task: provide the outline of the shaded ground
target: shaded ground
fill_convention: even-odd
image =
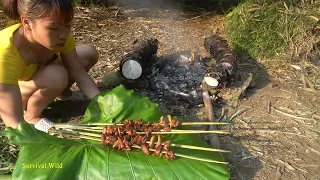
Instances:
[[[258,61],[252,61],[250,57],[241,56],[236,82],[231,86],[221,90],[219,101],[214,102],[214,107],[217,119],[220,115],[221,108],[224,107],[229,110],[229,117],[236,111],[246,109],[243,113],[233,120],[232,135],[220,137],[220,144],[223,149],[230,150],[230,154],[223,154],[230,163],[232,179],[316,179],[320,177],[318,170],[320,166],[320,120],[312,119],[311,114],[320,113],[320,99],[319,92],[310,92],[303,90],[299,75],[292,69],[280,72],[265,69]],[[103,91],[109,90],[101,84],[102,76],[106,73],[115,70],[122,56],[135,39],[148,37],[160,40],[158,55],[164,55],[184,50],[204,51],[203,42],[204,37],[213,33],[224,36],[224,15],[202,8],[169,8],[170,3],[157,8],[150,5],[145,8],[141,4],[137,6],[117,6],[94,8],[78,7],[76,12],[73,32],[78,43],[89,43],[96,47],[100,54],[100,60],[89,73]],[[52,103],[45,113],[51,118],[59,122],[71,121],[78,121],[82,116],[88,102],[73,102],[67,101]],[[196,121],[203,119],[203,107],[202,103],[196,106],[189,107],[183,106],[171,106],[166,103],[160,104],[162,112],[181,115],[183,121]],[[236,88],[241,86],[250,71],[253,75],[253,84],[239,100],[233,96]]]

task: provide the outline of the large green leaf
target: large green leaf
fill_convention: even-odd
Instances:
[[[83,140],[77,141],[57,138],[36,130],[31,124],[20,123],[17,129],[7,128],[5,133],[12,143],[23,145],[13,173],[13,179],[140,179],[219,179],[229,179],[229,169],[224,165],[187,159],[178,157],[174,160],[167,161],[163,158],[144,155],[141,150],[137,149],[128,152],[115,150],[111,147],[102,146],[102,144]],[[158,106],[150,101],[149,99],[138,96],[132,91],[127,91],[123,86],[120,86],[107,93],[102,94],[94,98],[87,108],[83,122],[117,122],[122,121],[127,117],[130,119],[135,119],[142,118],[149,121],[156,122],[161,115]],[[197,135],[174,135],[167,138],[177,144],[187,144],[208,147],[206,143]],[[182,154],[210,159],[214,160],[223,161],[223,157],[215,153],[177,148],[173,148],[174,152]],[[55,167],[50,167],[51,163],[57,163]]]

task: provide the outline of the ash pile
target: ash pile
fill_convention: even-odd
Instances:
[[[148,81],[149,87],[146,89],[142,89],[138,90],[139,93],[150,98],[156,102],[163,100],[168,100],[172,104],[181,103],[181,101],[193,104],[198,104],[202,102],[202,92],[201,87],[202,81],[206,71],[206,65],[201,61],[199,61],[199,57],[195,57],[196,55],[192,52],[187,51],[181,52],[162,57],[158,57],[153,64],[147,71],[145,74],[145,77]]]
[[[237,66],[236,55],[224,39],[216,35],[212,35],[204,39],[204,47],[210,55],[206,57],[201,57],[196,53],[189,51],[179,52],[165,56],[157,57],[158,43],[158,39],[136,40],[126,54],[120,61],[118,73],[125,81],[116,81],[130,88],[130,83],[134,88],[141,80],[146,82],[146,86],[139,88],[135,88],[135,91],[140,94],[149,98],[160,105],[164,103],[172,105],[186,106],[193,105],[197,105],[203,102],[202,93],[205,90],[209,88],[217,88],[224,87],[229,80],[234,76]]]

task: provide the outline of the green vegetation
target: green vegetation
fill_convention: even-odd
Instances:
[[[2,134],[4,127],[5,126],[0,126],[0,151],[1,149],[0,156],[0,175],[12,174],[11,173],[15,165],[15,163],[17,159],[18,153],[20,149],[18,146],[13,145],[9,143],[7,137],[3,135]]]
[[[231,11],[227,16],[227,32],[226,32],[231,43],[239,53],[247,53],[255,58],[277,58],[281,57],[282,60],[298,60],[296,61],[306,60],[314,48],[314,46],[319,40],[316,35],[317,33],[315,29],[317,24],[317,20],[320,16],[320,3],[315,1],[291,0],[245,0]]]

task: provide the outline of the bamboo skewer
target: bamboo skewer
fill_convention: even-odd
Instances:
[[[200,158],[192,156],[182,154],[178,153],[174,153],[175,155],[176,156],[185,158],[190,159],[206,162],[211,162],[221,164],[228,164],[228,162],[218,161],[202,158]],[[85,136],[81,136],[80,134],[80,138],[92,140],[97,141],[102,141],[99,139]],[[141,147],[137,145],[133,145],[132,147],[136,148],[141,149]],[[155,149],[151,149],[151,148],[148,150],[152,151],[156,151]],[[166,152],[164,151],[161,152],[162,154],[166,154]],[[173,144],[170,145],[173,146]]]
[[[228,162],[218,161],[208,159],[195,157],[193,156],[185,155],[177,153],[174,153],[175,156],[182,157],[189,159],[197,160],[199,161],[210,162],[222,164],[228,164]],[[141,147],[137,145],[133,145],[132,147],[141,149]],[[152,151],[156,151],[157,150],[151,148],[148,150]],[[166,154],[166,152],[164,151],[160,152],[163,154]]]
[[[220,149],[209,148],[203,147],[193,146],[189,145],[179,144],[170,143],[170,146],[175,147],[183,148],[186,149],[190,149],[201,150],[205,151],[218,152],[224,152],[226,153],[231,151],[228,151]],[[102,140],[98,138],[90,137],[81,135],[78,137],[85,139],[97,141],[101,141]],[[149,141],[146,142],[149,143]],[[164,143],[161,144],[164,145]],[[155,143],[156,145],[156,142]]]
[[[158,134],[204,134],[208,133],[208,134],[212,133],[217,134],[229,134],[229,132],[225,131],[206,131],[190,130],[183,130],[179,131],[175,131],[165,132],[167,131],[161,132],[163,131],[159,132],[152,132],[150,133],[155,135]],[[137,132],[137,134],[146,134],[146,132]]]
[[[227,131],[223,130],[214,130],[210,131],[198,130],[173,130],[169,131],[153,132],[150,133],[154,135],[167,134],[213,134],[231,134]],[[100,133],[102,131],[100,130],[84,128],[80,128],[78,129],[74,128],[77,130],[81,130],[91,132],[96,132]],[[145,132],[136,132],[136,134],[148,134]],[[70,129],[66,128],[66,131],[72,131],[72,129]]]
[[[231,152],[229,151],[228,151],[220,149],[209,148],[203,147],[194,146],[190,145],[178,144],[170,143],[170,146],[174,147],[178,147],[188,149],[202,150],[206,151],[217,152]],[[147,143],[150,143],[150,141],[147,141]],[[153,143],[156,144],[156,143],[157,142]],[[164,145],[164,143],[161,144]]]
[[[109,125],[117,126],[121,126],[124,124],[116,123],[77,123],[79,124],[73,123],[56,123],[52,125],[55,127],[63,127],[68,126],[66,127],[83,126],[111,126]],[[231,123],[221,122],[181,122],[180,126],[181,125],[184,126],[184,125],[188,126],[189,125],[226,125]],[[154,125],[158,124],[159,123],[154,123]]]

